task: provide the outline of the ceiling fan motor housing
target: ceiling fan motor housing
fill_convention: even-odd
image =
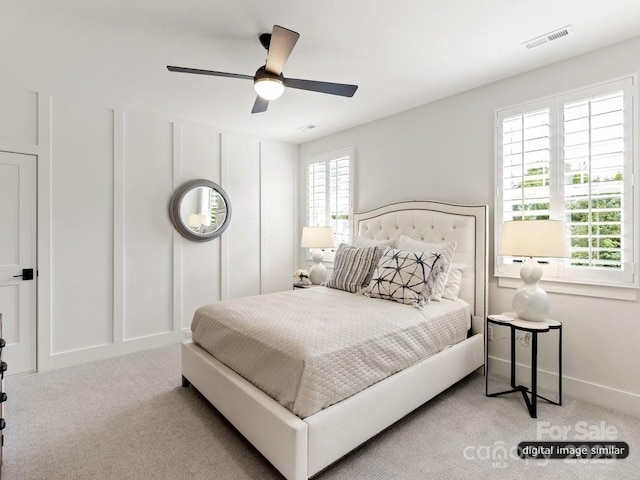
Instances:
[[[266,66],[262,65],[256,72],[254,78],[254,83],[260,81],[267,79],[272,80],[278,81],[284,84],[284,76],[281,74],[276,74],[267,70],[266,71]]]
[[[259,36],[260,44],[267,50],[269,50],[272,34],[270,33],[264,33]]]

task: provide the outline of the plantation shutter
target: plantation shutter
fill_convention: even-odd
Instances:
[[[307,204],[308,208],[307,217],[308,226],[327,226],[327,204],[326,200],[327,188],[327,166],[326,162],[316,162],[308,164],[307,173]]]
[[[608,94],[565,104],[563,110],[563,134],[565,212],[570,238],[572,266],[620,269],[622,265],[625,150],[624,102],[623,91]]]
[[[548,108],[504,118],[501,122],[502,165],[503,221],[516,220],[548,219],[550,214],[549,208],[550,202],[550,112]]]
[[[307,160],[307,226],[332,226],[334,231],[336,246],[342,242],[349,242],[351,235],[351,212],[352,156],[351,149],[316,157]]]
[[[349,216],[350,212],[350,160],[348,156],[337,158],[330,161],[330,193],[329,197],[330,211],[330,224],[333,228],[337,246],[342,242],[350,242],[350,220]]]

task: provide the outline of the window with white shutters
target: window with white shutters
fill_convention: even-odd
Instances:
[[[550,113],[548,108],[506,118],[502,120],[502,159],[503,221],[512,220],[526,220],[549,219],[550,177],[550,126],[549,121]]]
[[[351,235],[352,207],[352,150],[346,150],[316,157],[307,160],[307,226],[332,226],[334,232],[336,245],[342,242],[349,242]]]
[[[567,241],[570,246],[570,259],[544,259],[545,277],[563,281],[601,284],[628,285],[634,283],[636,247],[634,241],[633,188],[634,155],[633,150],[633,78],[624,80],[497,112],[497,165],[496,252],[499,245],[502,222],[510,220],[560,219],[565,221]],[[509,275],[518,271],[521,259],[496,257],[496,273]]]
[[[563,145],[564,165],[565,214],[571,247],[571,265],[579,267],[599,267],[617,270],[622,269],[623,237],[625,142],[624,119],[624,96],[622,90],[610,94],[565,104],[563,110],[563,120],[564,140]]]

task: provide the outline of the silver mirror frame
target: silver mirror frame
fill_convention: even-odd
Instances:
[[[185,238],[193,241],[204,242],[212,240],[220,236],[227,228],[231,218],[231,204],[227,195],[223,188],[211,181],[204,179],[196,179],[185,182],[176,189],[171,198],[169,205],[169,215],[172,223],[177,231]],[[221,196],[225,203],[226,207],[226,216],[221,226],[212,232],[202,233],[192,230],[183,220],[181,216],[181,204],[187,194],[192,190],[200,187],[208,187],[212,189]]]

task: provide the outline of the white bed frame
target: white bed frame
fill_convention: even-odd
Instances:
[[[456,240],[457,246],[454,261],[472,266],[465,271],[460,296],[472,306],[472,334],[469,338],[394,375],[336,404],[302,420],[190,341],[184,342],[182,348],[183,387],[193,384],[288,480],[304,480],[316,474],[361,444],[483,365],[485,344],[484,321],[487,311],[488,240],[488,207],[455,205],[436,202],[400,202],[354,216],[356,230],[361,237],[380,240],[395,239],[402,235],[432,243]]]

